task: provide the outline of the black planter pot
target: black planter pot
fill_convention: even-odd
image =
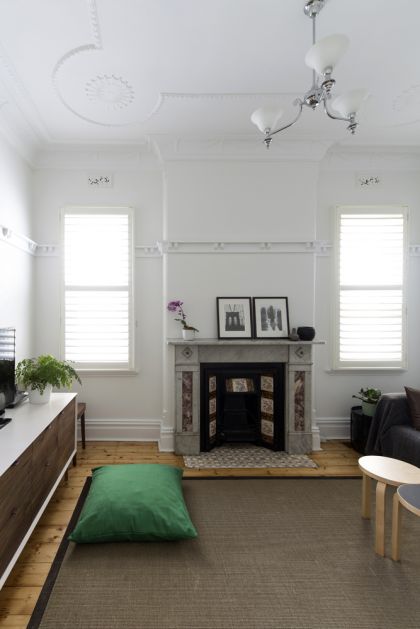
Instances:
[[[311,341],[314,339],[315,335],[315,328],[307,326],[302,326],[304,327],[298,327],[297,329],[297,333],[298,335],[300,340],[305,341]]]

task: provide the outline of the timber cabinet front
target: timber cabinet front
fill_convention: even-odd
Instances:
[[[63,401],[65,405],[0,476],[0,588],[45,508],[52,494],[76,452],[76,397],[72,394],[54,394],[66,396]],[[20,420],[24,422],[33,405],[26,403],[27,407],[23,413],[19,413],[20,408],[6,413],[14,416],[10,425],[16,422],[13,427],[17,429]],[[37,407],[33,412],[38,415],[43,411]],[[50,408],[45,408],[46,413],[51,412]],[[14,436],[5,434],[6,439]],[[29,423],[27,428],[34,428]],[[68,402],[69,396],[74,398]],[[0,442],[4,435],[0,434]]]

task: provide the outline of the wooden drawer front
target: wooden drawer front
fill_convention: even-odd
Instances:
[[[32,463],[32,498],[33,510],[36,513],[52,487],[57,477],[58,473],[57,448],[58,448],[58,423],[56,418],[41,434],[33,444]]]
[[[58,426],[58,457],[60,470],[65,465],[75,448],[76,438],[76,428],[75,403],[73,400],[60,414],[57,418]]]
[[[31,472],[30,447],[5,473],[0,479],[0,574],[4,571],[21,542],[31,521],[30,505],[31,501]]]

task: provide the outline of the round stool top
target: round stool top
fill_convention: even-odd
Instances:
[[[420,516],[420,484],[408,484],[400,486],[397,490],[400,502],[408,509],[414,513]]]
[[[413,484],[420,483],[420,468],[400,460],[387,457],[369,455],[359,458],[358,464],[361,470],[367,475],[379,481],[390,485],[397,486],[405,484]]]

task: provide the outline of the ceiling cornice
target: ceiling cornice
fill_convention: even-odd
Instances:
[[[322,170],[342,170],[357,169],[358,171],[375,169],[383,171],[396,171],[401,170],[408,171],[413,170],[420,171],[420,146],[356,146],[334,145],[327,152],[321,166]]]
[[[304,161],[317,162],[321,161],[331,145],[331,140],[319,141],[286,141],[278,142],[267,150],[262,142],[254,136],[216,137],[187,137],[159,136],[155,135],[150,137],[156,147],[157,152],[162,162],[173,161],[208,160],[269,161]]]
[[[38,150],[34,159],[34,169],[76,170],[91,169],[98,170],[102,169],[115,170],[137,170],[147,168],[156,169],[160,165],[148,140],[141,144],[131,145],[120,144],[116,145],[91,145],[87,144],[69,145],[50,145]]]

